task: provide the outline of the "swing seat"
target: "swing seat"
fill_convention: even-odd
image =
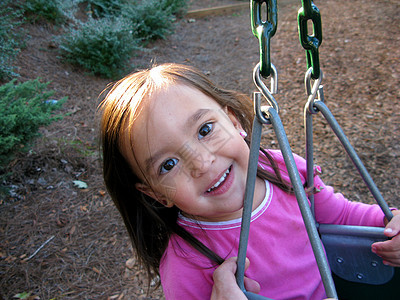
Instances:
[[[383,233],[383,228],[359,226],[350,226],[338,225],[320,224],[318,229],[326,251],[339,299],[398,299],[398,289],[400,282],[400,273],[399,268],[394,268],[383,264],[382,259],[371,251],[371,246],[374,242],[383,241],[388,239]]]

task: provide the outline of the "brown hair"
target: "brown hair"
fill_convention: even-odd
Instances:
[[[140,111],[143,104],[151,98],[151,94],[163,87],[175,84],[183,84],[195,88],[213,99],[223,107],[228,107],[236,116],[246,132],[251,133],[251,125],[253,120],[252,103],[248,97],[237,92],[218,88],[203,74],[192,67],[176,64],[164,64],[149,69],[130,74],[113,85],[100,106],[102,114],[101,121],[101,143],[103,155],[103,176],[108,190],[123,219],[139,259],[146,269],[150,279],[154,274],[159,275],[158,270],[161,258],[167,246],[171,234],[176,233],[192,245],[196,249],[217,263],[221,263],[223,260],[177,224],[178,211],[177,207],[166,208],[153,199],[145,195],[135,188],[135,184],[141,181],[132,170],[122,154],[121,141],[126,125],[131,123]],[[287,191],[291,191],[289,185],[282,180],[278,168],[269,154],[263,151],[274,171],[274,175],[261,169],[258,170],[258,176],[275,184]]]

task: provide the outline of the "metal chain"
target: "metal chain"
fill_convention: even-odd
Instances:
[[[307,65],[307,69],[312,68],[312,72],[311,77],[315,80],[320,77],[320,73],[319,54],[318,49],[322,42],[322,33],[321,18],[320,13],[318,9],[311,0],[302,0],[302,8],[299,9],[298,14],[298,26],[300,42],[302,46],[306,51]],[[309,35],[308,30],[308,20],[312,20],[313,30],[313,35]]]
[[[260,53],[260,73],[264,78],[268,77],[271,73],[270,45],[270,41],[271,37],[275,34],[277,26],[277,0],[251,0],[251,19],[252,31],[255,36],[259,39]],[[262,5],[264,2],[266,5],[266,19],[264,22],[262,19]]]

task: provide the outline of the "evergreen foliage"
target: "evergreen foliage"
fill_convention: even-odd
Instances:
[[[88,6],[91,11],[93,15],[93,17],[98,18],[104,17],[117,16],[121,13],[122,9],[125,5],[129,5],[130,2],[132,6],[132,1],[126,0],[88,0]]]
[[[22,10],[17,7],[12,7],[12,0],[2,0],[0,3],[0,73],[0,80],[3,81],[14,76],[19,76],[16,72],[16,68],[12,65],[14,61],[20,50],[20,47],[23,46],[22,32],[18,29],[22,22],[21,20],[22,16]]]
[[[123,18],[105,18],[95,19],[91,18],[85,23],[80,23],[78,28],[72,28],[62,38],[60,47],[63,58],[72,64],[81,66],[96,75],[104,77],[113,78],[119,75],[128,67],[127,62],[131,56],[134,50],[140,49],[139,43],[139,39],[135,38],[133,33],[134,29],[132,24]]]
[[[42,19],[50,22],[56,24],[60,24],[64,22],[66,18],[62,10],[62,0],[27,0],[23,2],[22,7],[26,16],[29,21],[33,22],[33,23]]]
[[[71,0],[29,0],[12,2],[12,0],[3,0],[0,4],[0,49],[0,80],[4,81],[18,75],[12,65],[15,58],[18,54],[23,43],[22,32],[19,25],[26,19],[32,22],[43,20],[56,24],[63,24],[69,17],[71,26],[65,26],[65,34],[59,37],[61,54],[66,61],[84,68],[96,75],[111,78],[121,75],[129,66],[129,58],[137,51],[143,50],[143,46],[150,40],[163,39],[173,32],[176,17],[183,15],[187,7],[187,0]],[[89,15],[87,22],[78,21],[73,14],[81,2],[87,5]]]
[[[130,67],[129,60],[135,51],[144,50],[143,46],[150,40],[164,38],[173,32],[174,24],[176,19],[175,14],[181,14],[186,10],[187,0],[153,0],[139,1],[117,0],[91,0],[87,2],[92,9],[92,14],[87,22],[76,22],[76,26],[67,28],[66,34],[61,37],[61,53],[65,60],[75,65],[81,66],[96,75],[109,78],[114,78],[120,76]]]
[[[162,7],[165,9],[170,9],[171,13],[177,17],[181,17],[185,14],[187,10],[188,4],[187,0],[163,0],[161,4],[161,8]]]
[[[42,83],[37,79],[25,82],[17,85],[15,79],[0,87],[0,170],[11,160],[16,151],[24,150],[31,140],[38,135],[38,131],[39,127],[49,124],[60,117],[59,114],[55,116],[52,112],[60,107],[66,98],[56,102],[52,101],[48,101],[54,93],[53,91],[48,91],[47,87],[49,83]]]
[[[173,32],[174,22],[176,19],[172,12],[172,8],[166,5],[165,6],[166,1],[162,1],[152,0],[144,1],[139,5],[126,5],[121,15],[135,26],[136,30],[134,34],[144,42],[149,40],[162,39]]]

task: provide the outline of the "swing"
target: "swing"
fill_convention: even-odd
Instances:
[[[383,228],[326,224],[317,224],[314,215],[314,197],[312,193],[307,197],[284,129],[279,116],[279,106],[273,96],[277,91],[277,72],[270,60],[270,39],[275,34],[277,22],[277,0],[250,0],[252,32],[259,39],[260,53],[260,61],[254,69],[253,78],[258,91],[253,94],[255,116],[252,131],[247,179],[244,202],[236,278],[238,284],[248,299],[269,299],[249,292],[244,289],[244,270],[254,190],[261,138],[261,130],[265,123],[273,126],[289,175],[318,266],[327,297],[338,299],[395,299],[395,292],[400,280],[400,269],[384,265],[380,257],[371,252],[371,243],[388,239],[383,233]],[[322,40],[321,19],[319,11],[311,0],[302,0],[302,6],[298,13],[298,24],[300,43],[306,51],[307,67],[305,78],[306,93],[308,98],[304,110],[306,145],[307,178],[314,178],[313,151],[313,137],[312,116],[321,112],[341,143],[388,220],[392,218],[393,214],[350,143],[324,102],[323,91],[321,83],[323,75],[319,65],[318,49]],[[312,21],[314,35],[308,35],[307,24],[308,20]],[[271,91],[267,88],[262,79],[271,76]],[[266,3],[266,21],[261,20],[262,4]],[[312,180],[307,180],[306,190],[313,189]],[[261,106],[262,97],[268,102],[269,106]]]

